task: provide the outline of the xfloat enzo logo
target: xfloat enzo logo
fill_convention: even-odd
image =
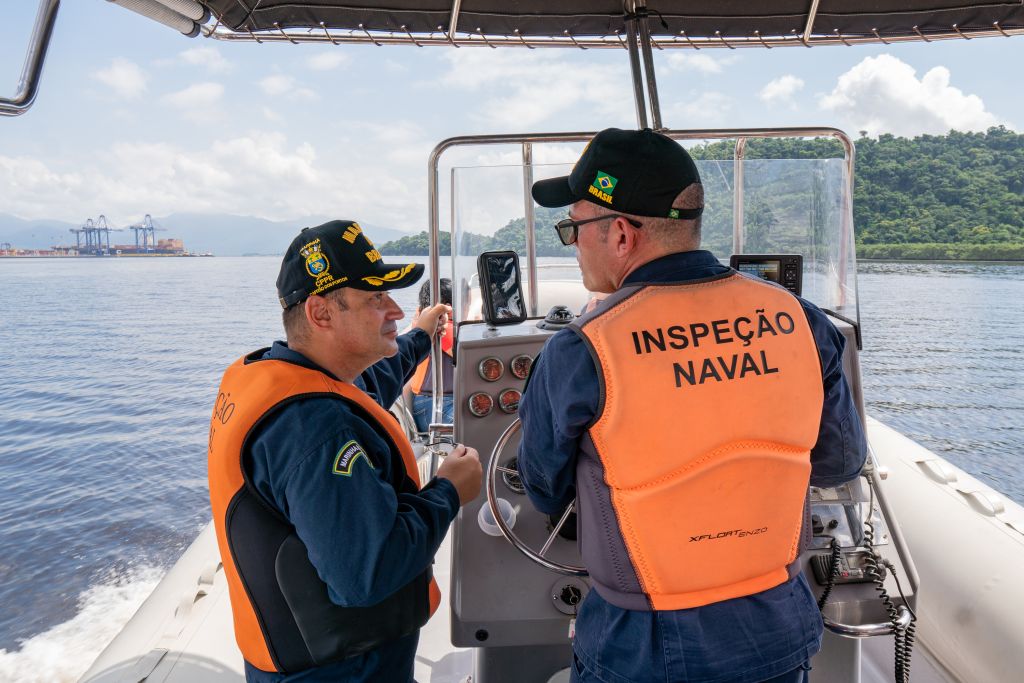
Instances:
[[[691,536],[689,542],[701,542],[711,540],[715,540],[732,537],[741,538],[765,533],[768,529],[766,526],[751,530],[745,530],[737,529],[693,536]]]

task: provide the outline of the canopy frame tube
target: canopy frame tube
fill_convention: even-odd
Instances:
[[[435,46],[525,48],[628,49],[621,34],[594,36],[575,36],[569,33],[548,36],[504,35],[487,35],[480,33],[435,31],[427,33],[413,32],[406,28],[399,31],[331,29],[322,26],[315,31],[303,29],[287,29],[234,31],[218,22],[200,28],[205,37],[228,42],[267,42],[354,44]],[[658,36],[657,49],[720,49],[794,47],[822,47],[826,46],[849,47],[865,44],[877,45],[900,43],[917,43],[980,38],[1012,37],[1024,34],[1024,28],[1002,26],[996,21],[990,28],[969,30],[951,26],[946,30],[925,33],[915,28],[914,33],[899,35],[844,34],[837,29],[833,33],[811,35],[804,33],[773,35],[757,32],[748,36],[698,36],[682,32],[676,36]]]
[[[663,130],[653,57],[651,32],[649,25],[650,15],[646,6],[646,0],[623,0],[627,40],[626,45],[629,56],[638,124],[639,129],[651,127],[655,130]],[[646,101],[644,94],[644,84],[645,80],[647,93]],[[648,112],[652,123],[648,125]]]
[[[41,0],[38,9],[34,26],[27,49],[23,71],[14,96],[10,98],[0,98],[0,116],[17,116],[25,113],[31,108],[37,95],[43,67],[55,24],[61,0]]]

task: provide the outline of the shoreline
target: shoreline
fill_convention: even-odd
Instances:
[[[961,258],[949,259],[927,258],[863,258],[857,257],[857,263],[932,263],[941,264],[952,263],[975,264],[1002,265],[1024,265],[1024,259],[965,259]]]
[[[99,260],[129,258],[181,258],[204,257],[214,257],[214,254],[207,253],[199,254],[159,254],[152,253],[148,254],[130,254],[88,255],[24,254],[0,254],[0,259],[94,259]]]

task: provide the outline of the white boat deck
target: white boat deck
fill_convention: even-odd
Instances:
[[[196,597],[196,589],[187,589],[180,595],[175,609],[169,609],[173,598],[169,590],[189,568],[219,564],[213,527],[207,527],[146,603],[126,630],[132,637],[121,636],[82,679],[91,683],[136,683],[141,681],[165,683],[239,683],[244,680],[243,660],[234,640],[226,582],[223,571],[216,571],[212,585],[192,584],[206,594]],[[473,662],[472,650],[450,645],[450,613],[445,603],[422,630],[415,665],[415,677],[418,683],[469,683]],[[862,682],[867,683],[884,683],[892,680],[892,637],[865,640]],[[920,649],[916,647],[912,669],[914,683],[948,683],[954,679],[939,674]],[[447,538],[438,553],[435,575],[446,596],[450,576],[450,544]],[[162,623],[149,616],[158,605],[164,607]]]
[[[987,513],[978,511],[978,495],[995,496],[994,492],[888,427],[872,420],[868,422],[872,446],[889,471],[886,490],[913,551],[922,582],[918,635],[912,658],[912,680],[916,683],[947,683],[951,681],[981,681],[988,683],[1019,681],[1024,670],[1024,590],[1019,583],[1020,559],[1024,557],[1024,536],[1013,525],[1024,521],[1021,507],[1005,500]],[[138,682],[181,683],[237,683],[243,679],[243,662],[234,640],[230,605],[212,526],[207,526],[119,635],[104,651],[82,679],[91,683]],[[445,599],[436,616],[423,628],[414,671],[418,683],[466,683],[473,670],[473,650],[453,647],[450,642],[450,613]],[[861,682],[866,683],[893,681],[893,645],[891,636],[862,640]],[[436,557],[435,574],[444,595],[449,595],[451,543],[447,538]],[[929,467],[943,468],[959,488],[926,473]],[[939,661],[955,673],[946,673]]]

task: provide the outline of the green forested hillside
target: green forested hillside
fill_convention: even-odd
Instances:
[[[1024,135],[997,126],[984,133],[963,133],[954,131],[944,136],[923,135],[912,139],[883,135],[878,138],[860,137],[855,143],[854,221],[859,254],[863,257],[896,258],[1020,258],[1024,245]],[[749,141],[746,158],[804,159],[843,155],[839,142],[831,140],[774,139]],[[699,159],[731,159],[734,144],[730,141],[696,147],[690,151]]]
[[[520,217],[509,221],[506,225],[498,229],[493,236],[464,233],[458,252],[464,255],[475,255],[483,251],[494,250],[516,250],[521,256],[525,256],[525,217]],[[562,245],[553,227],[554,223],[567,216],[567,209],[550,209],[537,206],[535,210],[535,233],[536,251],[538,256],[573,256],[573,249]],[[394,255],[428,255],[428,244],[427,231],[423,232],[384,244],[378,248],[383,254]],[[450,255],[450,233],[441,231],[440,255]]]
[[[999,126],[983,133],[952,132],[943,136],[925,135],[910,139],[886,135],[856,139],[854,217],[858,254],[863,258],[978,259],[1024,259],[1024,136]],[[809,182],[804,171],[778,164],[773,170],[775,184],[751,182],[758,164],[748,164],[745,221],[748,247],[783,247],[796,236],[820,230],[826,221],[834,219],[835,198],[826,186],[837,167],[818,169]],[[731,203],[733,140],[696,146],[690,150],[695,159],[725,162],[702,167],[709,208],[705,215],[705,241],[712,250],[727,251],[731,245],[732,208]],[[837,140],[764,139],[747,141],[747,160],[842,158],[842,148]],[[471,254],[486,248],[524,250],[524,218],[512,219],[491,237],[469,235],[459,251]],[[538,208],[536,218],[538,255],[571,255],[571,248],[562,247],[550,226],[566,212]],[[426,254],[426,233],[381,246],[386,253]]]

